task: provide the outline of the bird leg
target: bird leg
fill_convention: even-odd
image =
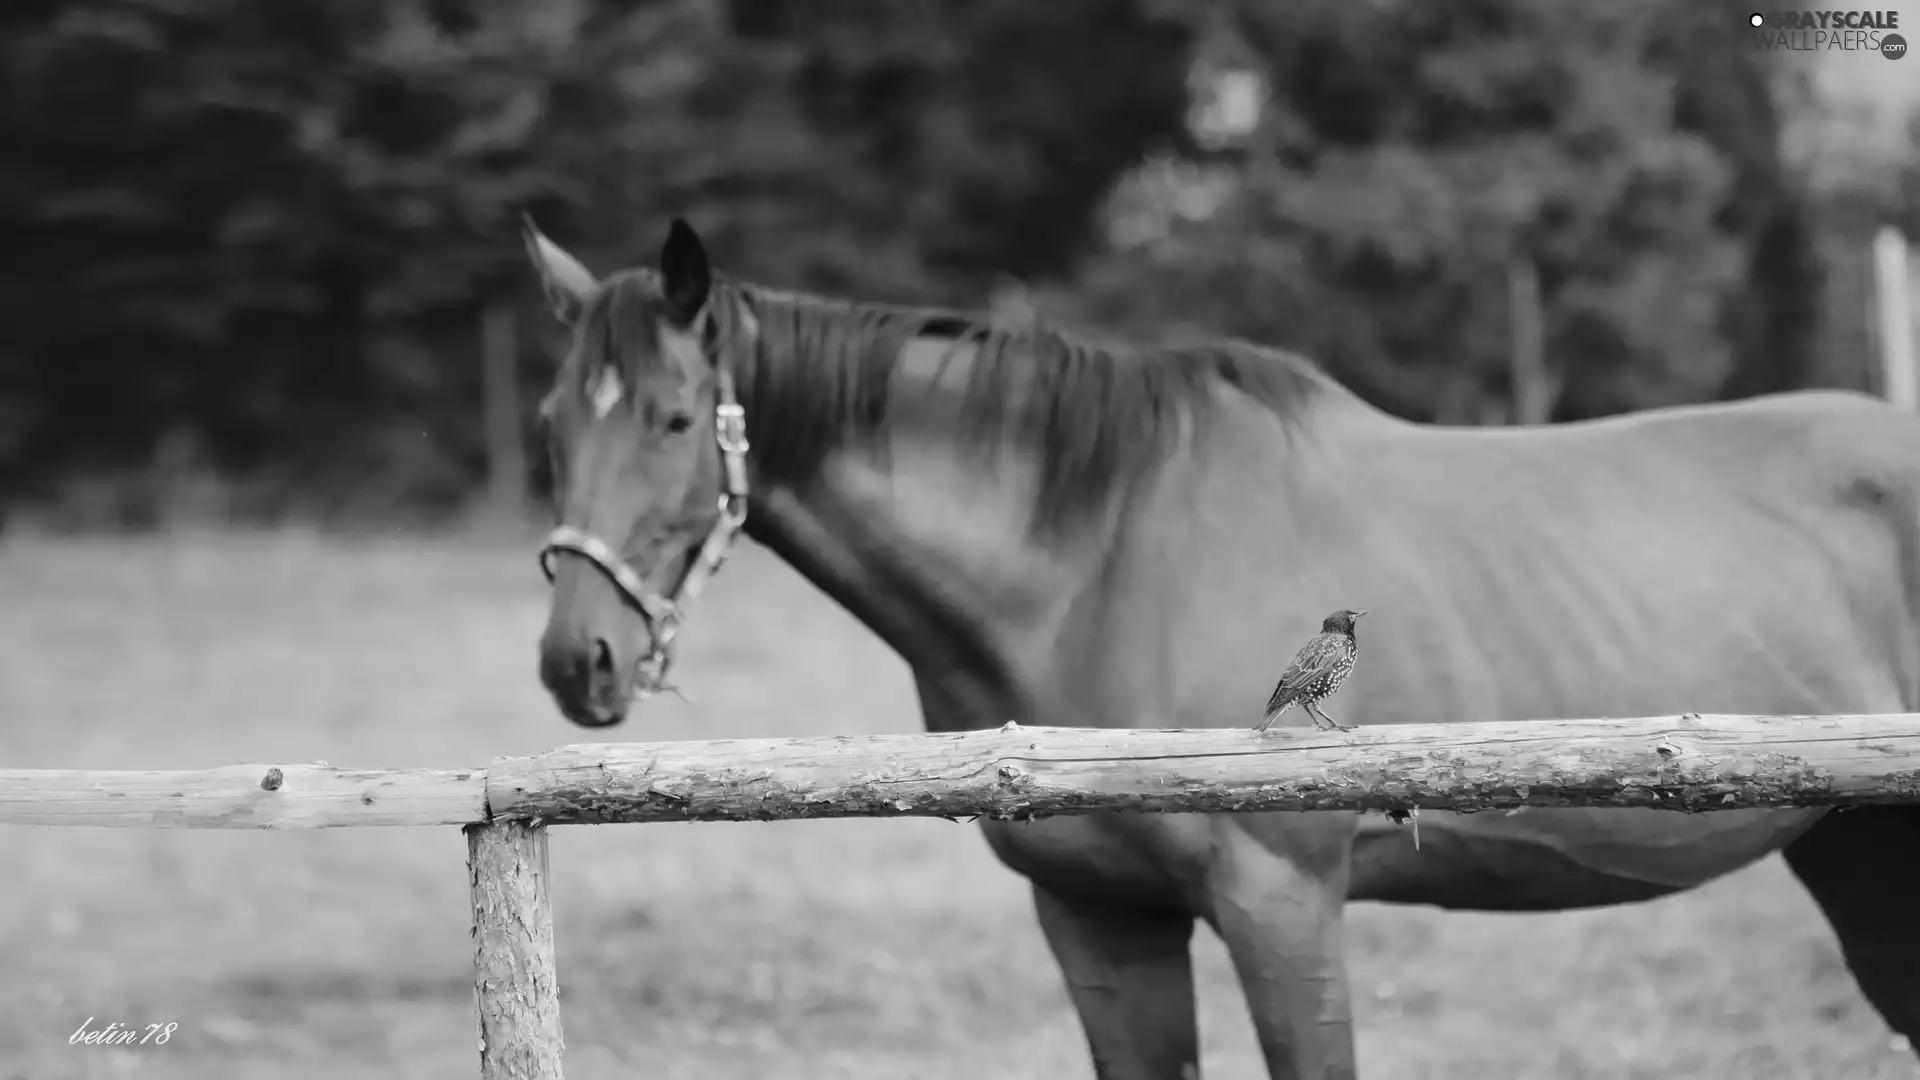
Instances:
[[[1310,701],[1303,701],[1303,706],[1315,722],[1316,727],[1326,730],[1349,731],[1354,730],[1353,726],[1342,725],[1323,712],[1316,704]]]

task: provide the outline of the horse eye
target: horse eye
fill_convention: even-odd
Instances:
[[[682,434],[689,430],[692,425],[692,417],[688,413],[677,412],[670,415],[666,423],[666,431],[670,434]]]

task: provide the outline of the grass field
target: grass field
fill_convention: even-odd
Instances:
[[[558,828],[551,843],[570,1077],[1082,1080],[1091,1075],[1076,1022],[1028,909],[1023,883],[992,860],[976,829],[934,820]],[[545,591],[530,549],[397,538],[342,542],[283,536],[166,541],[15,542],[0,546],[0,764],[36,767],[200,767],[240,761],[326,761],[364,766],[465,765],[588,738],[556,716],[533,675]],[[462,841],[456,830],[356,830],[276,834],[0,828],[0,1080],[98,1077],[467,1080],[477,1075]],[[1920,1071],[1853,986],[1824,922],[1776,859],[1686,896],[1631,908],[1553,916],[1475,916],[1357,904],[1349,919],[1362,1068],[1365,1078],[1914,1078]],[[908,731],[918,723],[904,667],[876,639],[761,550],[748,548],[695,611],[679,672],[696,701],[655,700],[614,737],[648,739]],[[1264,1077],[1224,952],[1204,930],[1199,940],[1207,1077]],[[111,1050],[67,1045],[67,1035],[86,1021],[179,1024],[167,1045]]]

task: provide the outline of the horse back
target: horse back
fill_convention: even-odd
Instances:
[[[1859,394],[1803,391],[1730,404],[1671,408],[1548,428],[1438,429],[1351,411],[1302,437],[1259,439],[1252,418],[1235,442],[1211,445],[1134,517],[1132,546],[1146,563],[1133,596],[1165,631],[1179,685],[1167,689],[1182,723],[1237,722],[1329,609],[1370,609],[1358,672],[1339,703],[1359,722],[1405,722],[1681,712],[1869,711],[1916,701],[1920,657],[1920,420]],[[1117,616],[1129,598],[1108,596],[1109,616]]]

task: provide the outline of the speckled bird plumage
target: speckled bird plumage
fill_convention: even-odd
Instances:
[[[1341,610],[1331,614],[1323,621],[1322,630],[1304,645],[1280,677],[1267,705],[1264,717],[1254,730],[1266,730],[1289,708],[1299,705],[1311,716],[1317,728],[1346,730],[1318,708],[1319,704],[1337,693],[1354,671],[1357,659],[1357,644],[1354,634],[1354,622],[1364,611]]]

